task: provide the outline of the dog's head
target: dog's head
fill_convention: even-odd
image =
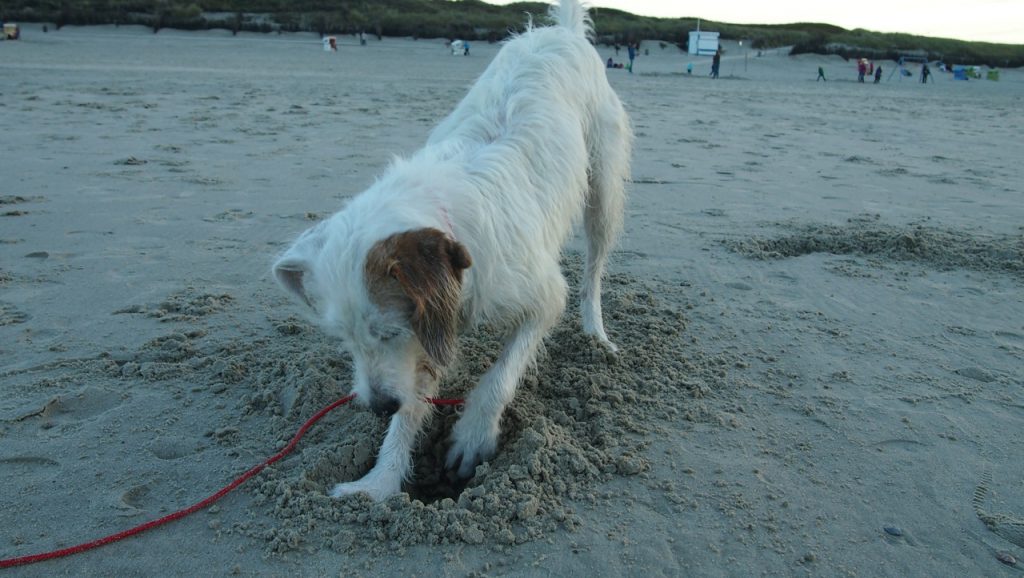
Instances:
[[[456,351],[463,271],[472,265],[466,248],[438,229],[424,228],[391,234],[363,248],[347,235],[337,233],[328,221],[305,232],[274,266],[275,276],[282,287],[302,303],[327,333],[340,337],[353,358],[356,398],[380,414],[390,414],[424,396],[440,371],[451,362]]]

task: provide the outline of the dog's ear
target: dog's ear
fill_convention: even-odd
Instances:
[[[277,261],[273,267],[274,276],[283,289],[312,308],[312,303],[306,290],[305,281],[312,269],[313,260],[324,245],[323,222],[303,233],[288,250]]]
[[[462,274],[472,263],[466,248],[437,229],[425,228],[396,234],[383,241],[374,249],[378,256],[368,261],[368,268],[372,261],[378,271],[382,269],[392,278],[397,280],[407,298],[412,302],[411,325],[424,350],[436,364],[443,367],[450,363],[456,351],[460,306]]]
[[[304,302],[307,306],[312,306],[303,283],[303,277],[307,275],[309,271],[309,262],[296,259],[282,258],[276,262],[273,269],[275,277],[280,285],[291,294]]]

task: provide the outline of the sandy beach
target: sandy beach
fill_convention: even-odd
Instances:
[[[621,351],[613,357],[582,336],[573,302],[505,416],[500,452],[466,484],[455,483],[441,468],[454,410],[439,408],[416,454],[416,481],[385,503],[326,497],[334,482],[361,477],[372,465],[386,424],[369,412],[345,407],[323,418],[290,455],[208,509],[131,539],[80,555],[0,572],[16,576],[1023,576],[1024,555],[1024,70],[1001,70],[1001,81],[899,78],[885,61],[882,84],[859,84],[852,60],[727,46],[720,79],[709,79],[710,62],[649,41],[634,71],[607,70],[633,121],[637,137],[624,236],[605,282],[606,327]],[[369,185],[394,157],[416,151],[501,47],[473,42],[470,57],[451,57],[442,40],[340,38],[338,53],[323,52],[316,35],[255,35],[104,26],[55,30],[28,24],[21,39],[0,45],[0,559],[54,550],[111,534],[193,504],[281,448],[307,418],[351,389],[350,361],[331,340],[302,319],[269,274],[274,258],[296,235]],[[442,384],[442,396],[461,397],[500,351],[498,337],[486,328],[463,339],[458,363]],[[565,251],[564,270],[573,287],[580,276],[582,243],[576,238]],[[600,46],[601,59],[625,57]],[[820,65],[830,80],[814,82]]]

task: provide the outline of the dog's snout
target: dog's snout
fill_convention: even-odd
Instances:
[[[369,405],[371,410],[377,415],[381,417],[389,417],[396,413],[400,408],[401,405],[398,399],[390,396],[378,394],[374,396]]]

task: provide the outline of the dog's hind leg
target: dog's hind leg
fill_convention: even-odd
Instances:
[[[431,409],[426,400],[401,410],[393,415],[375,465],[365,476],[357,481],[337,484],[329,494],[335,498],[358,493],[366,493],[376,501],[380,501],[400,492],[402,483],[411,475],[411,453],[421,428]]]
[[[581,311],[583,328],[586,333],[594,336],[612,350],[616,350],[604,330],[601,300],[601,281],[608,256],[622,228],[625,199],[625,184],[628,179],[632,145],[632,134],[627,117],[618,98],[609,90],[608,97],[596,116],[590,136],[590,147],[589,188],[584,214],[584,227],[587,240],[587,255],[581,287]]]

